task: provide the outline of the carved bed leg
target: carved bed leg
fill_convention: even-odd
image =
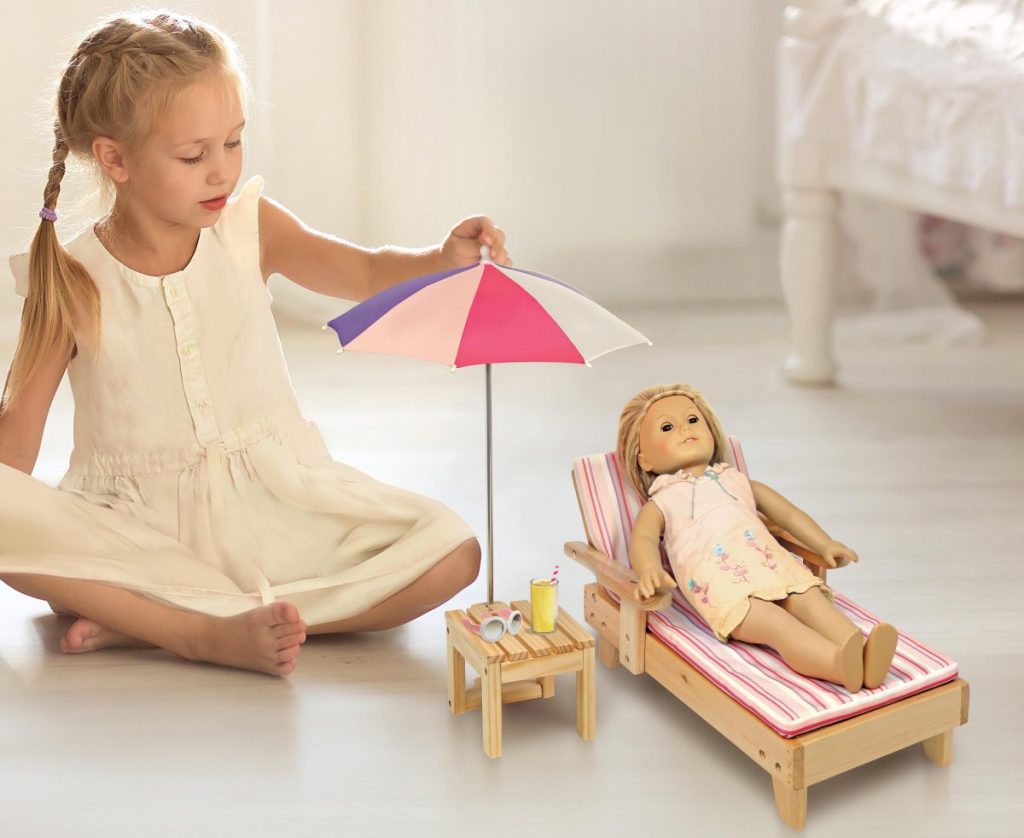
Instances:
[[[829,168],[834,152],[821,116],[807,110],[819,77],[824,34],[843,13],[843,0],[791,0],[786,9],[783,36],[779,44],[777,83],[777,172],[785,218],[781,247],[781,274],[783,289],[791,319],[791,351],[784,364],[784,373],[791,382],[801,384],[825,384],[833,382],[835,371],[831,343],[831,322],[836,275],[837,225],[837,197],[830,187]],[[795,120],[795,114],[806,114],[802,120]]]
[[[784,372],[791,382],[799,384],[829,384],[834,380],[835,372],[832,349],[832,317],[836,284],[838,228],[836,195],[828,190],[787,188],[782,192],[785,218],[781,247],[781,280],[791,320],[791,351],[784,364]]]
[[[776,805],[778,813],[782,820],[794,829],[801,829],[806,825],[807,802],[807,788],[793,789],[777,778],[772,779]]]

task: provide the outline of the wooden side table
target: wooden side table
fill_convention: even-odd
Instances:
[[[504,635],[497,643],[486,642],[464,625],[465,618],[478,624],[484,611],[506,607],[503,603],[473,605],[467,610],[446,611],[449,707],[456,716],[482,707],[483,747],[488,757],[495,758],[502,755],[502,704],[554,696],[554,675],[566,672],[576,672],[577,729],[581,738],[588,740],[594,738],[596,725],[595,702],[595,638],[563,610],[559,609],[556,632],[548,635],[536,635],[531,632],[529,601],[516,601],[510,606],[523,614],[523,625],[515,636]],[[467,660],[480,676],[479,684],[467,689],[465,664]]]

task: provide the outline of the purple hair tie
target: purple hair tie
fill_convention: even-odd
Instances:
[[[39,212],[40,218],[53,222],[57,221],[58,215],[57,211],[46,207],[43,207]]]

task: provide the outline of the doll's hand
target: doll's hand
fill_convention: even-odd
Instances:
[[[843,567],[851,561],[859,563],[859,557],[855,551],[838,541],[832,540],[827,543],[821,554],[830,568]]]
[[[476,264],[480,259],[480,246],[486,244],[490,249],[490,260],[502,265],[512,265],[511,260],[505,248],[505,234],[501,229],[496,227],[488,216],[474,216],[465,219],[452,229],[441,248],[441,256],[446,265],[455,268]]]
[[[676,588],[678,587],[674,579],[662,569],[654,569],[642,573],[639,577],[637,586],[635,590],[635,595],[637,599],[644,599],[653,596],[659,588]]]

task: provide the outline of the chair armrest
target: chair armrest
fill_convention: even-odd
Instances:
[[[638,598],[636,591],[638,579],[634,571],[613,560],[593,547],[583,542],[567,542],[564,547],[565,554],[592,571],[601,585],[637,606],[642,611],[663,610],[671,605],[671,591],[664,591],[647,598]]]

